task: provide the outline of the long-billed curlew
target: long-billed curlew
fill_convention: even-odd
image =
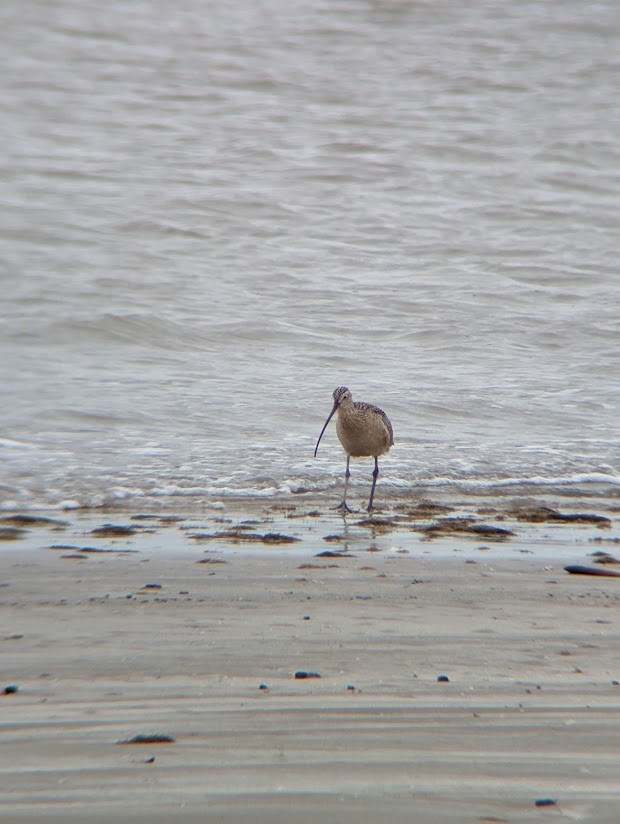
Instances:
[[[347,455],[343,500],[339,507],[346,513],[351,511],[345,502],[350,473],[349,466],[351,457],[374,457],[375,461],[371,491],[367,511],[372,512],[376,482],[379,473],[378,457],[388,452],[394,442],[392,426],[386,414],[377,406],[362,402],[353,402],[350,390],[342,385],[333,391],[334,405],[325,423],[318,439],[314,453],[315,458],[323,434],[333,415],[338,412],[336,432]]]

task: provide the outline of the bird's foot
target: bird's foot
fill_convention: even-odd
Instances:
[[[346,503],[346,501],[342,501],[339,505],[333,507],[333,510],[338,511],[343,515],[343,518],[347,514],[352,514],[357,511],[351,509]]]

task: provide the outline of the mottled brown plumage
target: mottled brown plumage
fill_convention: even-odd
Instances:
[[[339,507],[345,512],[351,511],[346,503],[346,495],[350,474],[349,467],[350,457],[374,457],[375,461],[368,511],[372,511],[376,481],[379,473],[378,464],[378,457],[388,452],[394,442],[392,425],[383,410],[371,404],[353,401],[350,390],[346,387],[338,387],[333,392],[334,404],[319,436],[314,453],[315,457],[323,434],[333,415],[337,412],[338,416],[336,429],[338,437],[347,455],[343,500]]]

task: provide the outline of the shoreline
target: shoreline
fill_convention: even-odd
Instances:
[[[578,497],[557,500],[556,496],[465,499],[444,494],[433,498],[400,498],[388,505],[380,504],[369,517],[363,508],[344,517],[332,507],[325,505],[325,495],[314,494],[271,498],[232,497],[204,502],[187,510],[161,509],[152,505],[64,510],[13,511],[0,513],[0,555],[9,550],[59,549],[83,554],[83,560],[111,551],[183,554],[214,553],[301,557],[327,551],[394,552],[444,560],[461,556],[474,559],[485,551],[502,560],[525,555],[568,563],[583,559],[596,550],[612,552],[620,542],[620,506],[613,501]]]
[[[361,527],[362,513],[349,524],[347,540],[324,540],[343,531],[342,517],[311,506],[271,501],[259,510],[240,505],[172,521],[165,513],[75,512],[48,515],[70,526],[42,522],[0,548],[0,633],[4,684],[18,691],[0,696],[4,711],[0,745],[7,756],[0,774],[0,811],[4,821],[150,820],[287,822],[291,821],[394,822],[538,821],[537,800],[555,799],[551,815],[613,824],[620,801],[617,741],[620,734],[620,668],[617,662],[619,579],[570,575],[562,567],[573,558],[594,564],[593,551],[615,552],[618,516],[605,509],[610,525],[569,521],[527,522],[500,513],[467,509],[427,503],[417,518],[393,506],[376,513],[376,523]],[[515,532],[501,538],[458,530],[481,524]],[[271,533],[300,538],[291,544],[253,540]],[[134,529],[130,534],[95,532],[107,524]],[[238,538],[191,538],[199,529],[211,536],[225,530]],[[448,521],[448,533],[419,529]]]

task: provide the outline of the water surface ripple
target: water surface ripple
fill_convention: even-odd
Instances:
[[[267,495],[340,484],[345,460],[331,428],[315,461],[312,450],[338,384],[385,409],[394,424],[396,446],[382,464],[382,492],[457,486],[514,490],[514,482],[584,489],[591,483],[611,497],[620,490],[618,221],[620,106],[617,88],[620,23],[617,2],[520,3],[287,0],[226,4],[59,0],[7,0],[0,11],[3,85],[0,347],[0,504],[3,508],[101,504],[154,497],[169,506],[231,494]],[[369,477],[370,462],[353,470]]]

